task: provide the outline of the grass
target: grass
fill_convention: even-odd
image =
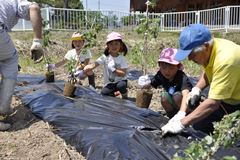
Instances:
[[[46,71],[44,61],[38,64],[34,64],[30,57],[30,51],[31,43],[33,36],[33,32],[11,32],[10,34],[19,52],[19,62],[22,68],[22,72],[27,73],[42,73]],[[157,69],[158,67],[157,61],[161,50],[167,47],[171,47],[178,48],[180,43],[178,41],[179,37],[179,33],[175,32],[160,32],[156,38],[149,37],[147,43],[148,47],[146,55],[145,65],[146,65],[148,69]],[[49,46],[45,48],[45,54],[55,63],[62,59],[67,52],[67,51],[71,49],[71,43],[70,38],[73,32],[62,32],[50,31],[50,39]],[[125,32],[120,30],[116,31],[123,35],[124,41],[128,47],[128,52],[127,57],[129,64],[131,64],[141,68],[142,64],[142,51],[144,46],[143,35],[140,35],[133,31]],[[97,36],[97,45],[91,50],[93,54],[93,60],[96,60],[103,52],[106,45],[105,43],[107,34],[111,31],[104,31],[100,32]],[[188,74],[192,76],[198,76],[201,71],[201,67],[190,61],[186,60],[182,62],[184,65],[184,71]],[[233,41],[240,45],[240,39],[239,33],[228,33],[214,32],[212,36],[219,38],[225,38]]]

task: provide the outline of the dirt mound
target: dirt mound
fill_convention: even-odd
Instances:
[[[23,106],[21,100],[16,97],[13,97],[12,104],[15,112],[6,120],[13,123],[13,124],[10,130],[5,132],[0,132],[0,159],[29,159],[33,160],[38,159],[85,159],[81,154],[76,151],[70,146],[69,146],[60,138],[52,132],[53,128],[49,125],[36,117],[32,113],[30,109],[25,106]]]

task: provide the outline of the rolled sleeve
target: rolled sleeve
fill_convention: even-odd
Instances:
[[[34,2],[30,2],[26,0],[19,0],[17,13],[19,18],[22,18],[26,20],[30,20],[30,5],[34,4]]]

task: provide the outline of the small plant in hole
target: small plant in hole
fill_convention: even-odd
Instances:
[[[76,88],[75,83],[76,85],[77,80],[74,74],[76,70],[76,60],[74,59],[72,59],[68,61],[67,65],[68,77],[68,81],[65,83],[63,92],[64,96],[71,97],[75,96],[74,95],[74,93]]]
[[[69,60],[66,66],[67,67],[68,75],[68,82],[72,83],[70,84],[75,84],[77,80],[75,76],[74,75],[74,74],[76,70],[76,62],[78,62],[74,59],[70,59],[72,60]]]
[[[47,67],[47,71],[45,75],[46,79],[46,82],[54,82],[55,80],[54,75],[54,71],[48,67]],[[45,57],[44,62],[46,65],[46,66],[50,65],[52,62],[51,58],[47,57]]]

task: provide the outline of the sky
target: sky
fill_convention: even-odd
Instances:
[[[85,9],[88,8],[86,9],[93,10],[98,10],[100,7],[100,10],[107,10],[118,11],[129,12],[130,4],[130,0],[81,0],[83,3]]]

